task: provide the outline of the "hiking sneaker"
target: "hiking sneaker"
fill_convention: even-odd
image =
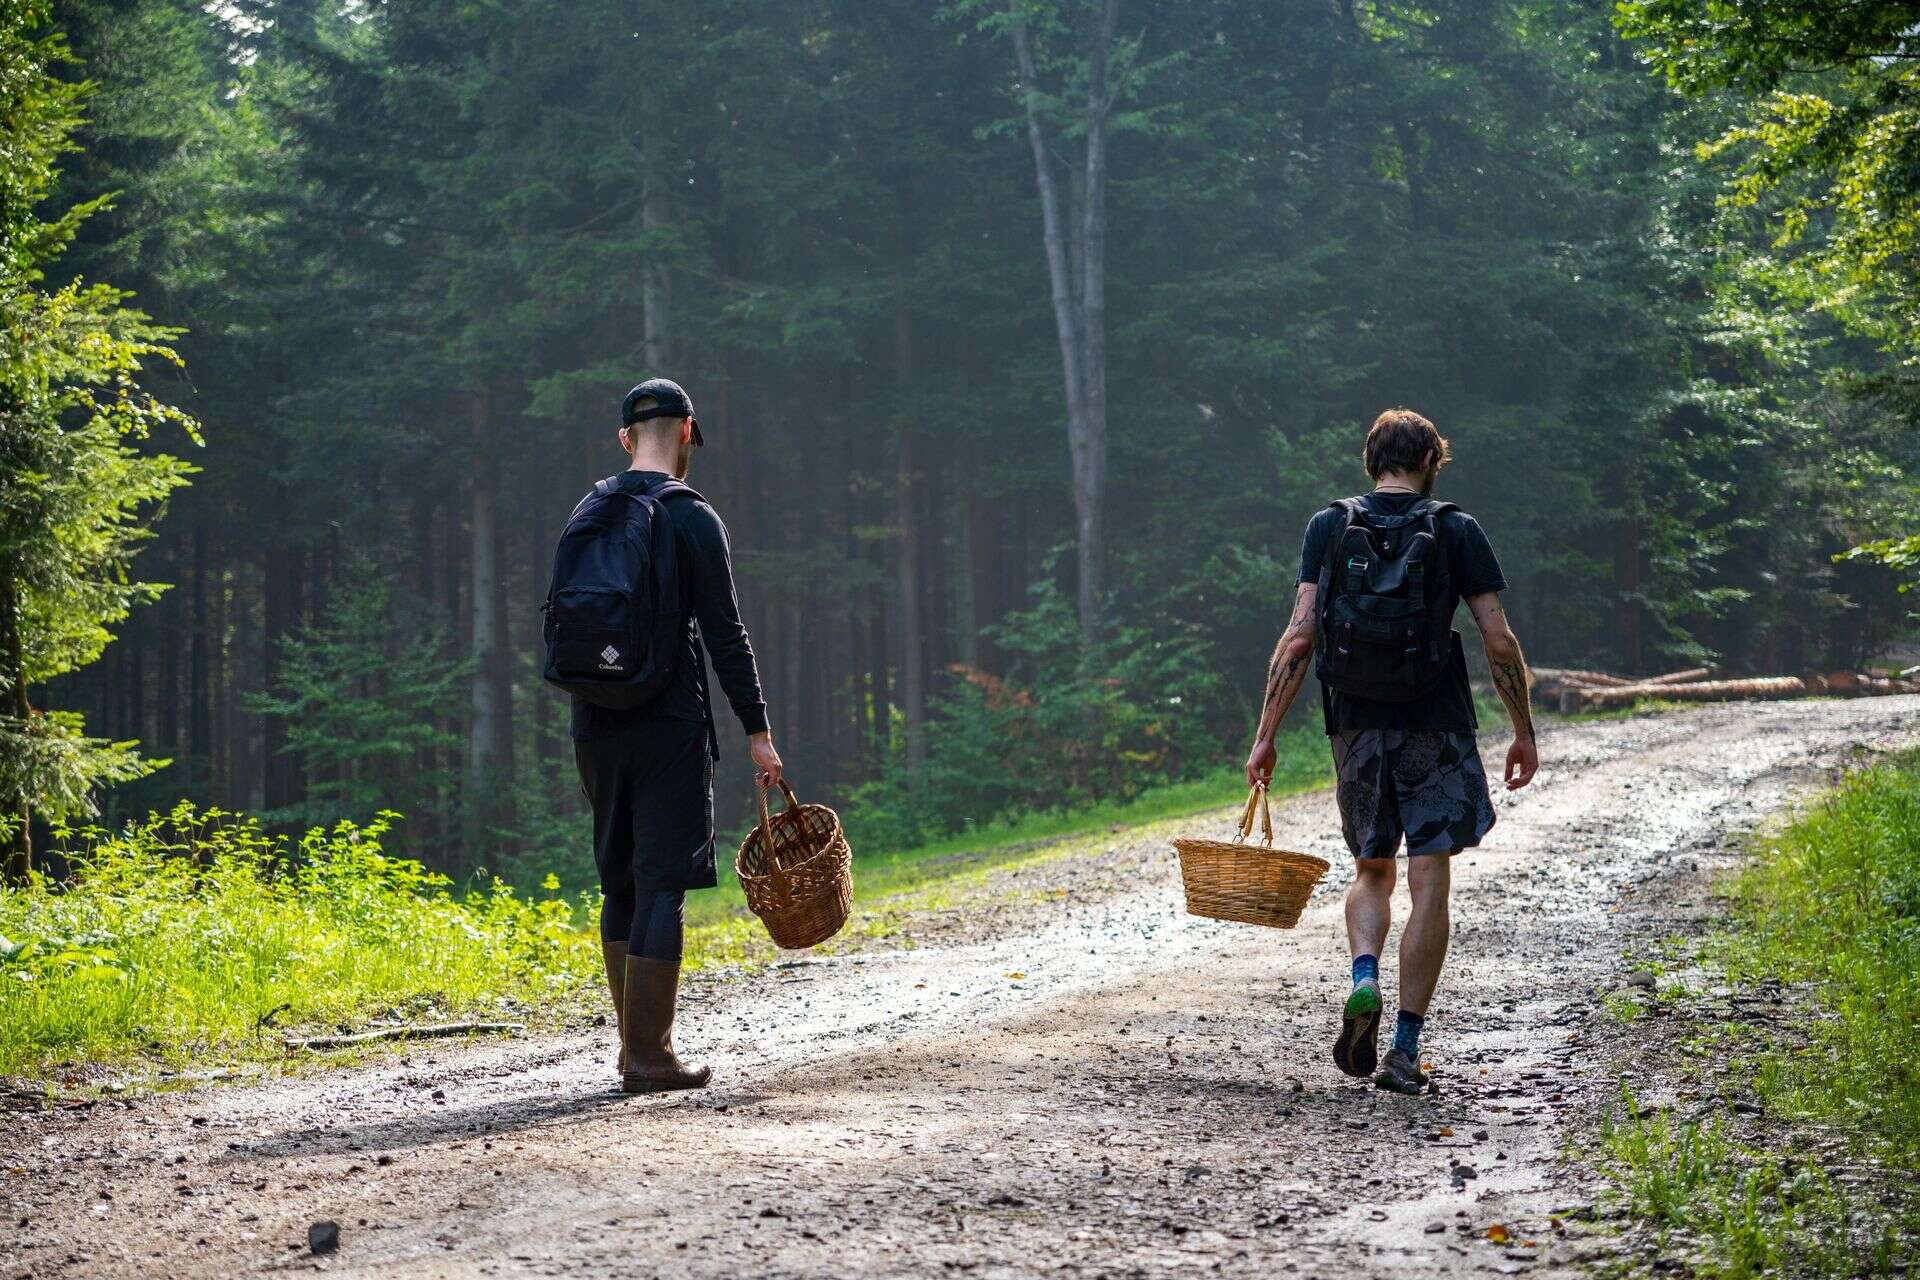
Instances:
[[[1379,1071],[1373,1078],[1378,1088],[1385,1090],[1410,1095],[1419,1094],[1427,1084],[1429,1078],[1404,1051],[1393,1046],[1387,1053]]]
[[[1377,982],[1367,981],[1356,986],[1346,1001],[1343,1012],[1343,1024],[1333,1049],[1333,1059],[1340,1072],[1352,1077],[1363,1078],[1374,1073],[1377,1061],[1377,1037],[1382,1008]]]

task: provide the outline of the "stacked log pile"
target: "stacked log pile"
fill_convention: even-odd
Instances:
[[[1920,681],[1907,671],[1895,678],[1848,671],[1793,677],[1714,678],[1710,668],[1695,668],[1654,677],[1630,678],[1597,671],[1537,667],[1533,672],[1535,701],[1565,713],[1625,706],[1641,699],[1704,701],[1780,699],[1812,695],[1871,696],[1901,693],[1920,693]]]

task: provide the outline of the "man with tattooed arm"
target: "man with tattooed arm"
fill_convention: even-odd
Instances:
[[[1260,723],[1245,767],[1250,785],[1265,785],[1275,764],[1275,734],[1315,659],[1337,778],[1336,798],[1357,872],[1344,904],[1353,973],[1332,1055],[1340,1070],[1396,1092],[1417,1093],[1427,1083],[1419,1059],[1419,1036],[1449,943],[1450,856],[1477,845],[1496,821],[1476,740],[1477,721],[1461,642],[1450,621],[1464,598],[1479,629],[1496,692],[1505,706],[1515,734],[1506,756],[1505,787],[1527,786],[1538,766],[1525,659],[1498,599],[1507,584],[1481,525],[1457,507],[1431,498],[1436,479],[1450,456],[1448,443],[1427,419],[1404,408],[1381,413],[1367,435],[1363,461],[1376,488],[1317,513],[1307,527],[1293,613],[1270,662]],[[1392,1045],[1382,1061],[1376,1051],[1382,1009],[1378,962],[1389,929],[1397,852],[1404,839],[1411,906],[1399,943],[1399,1012]]]

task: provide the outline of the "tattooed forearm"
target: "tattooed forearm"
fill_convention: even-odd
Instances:
[[[1264,739],[1272,736],[1304,682],[1313,649],[1314,604],[1317,591],[1312,585],[1303,585],[1300,589],[1293,614],[1270,659],[1257,738]]]
[[[1290,634],[1280,641],[1270,663],[1262,707],[1259,737],[1269,736],[1283,717],[1303,681],[1307,663],[1307,655],[1298,653]]]
[[[1468,598],[1467,603],[1481,631],[1487,654],[1489,668],[1496,691],[1508,711],[1516,735],[1530,742],[1535,742],[1535,731],[1531,715],[1530,692],[1530,676],[1523,653],[1500,604],[1498,594],[1490,592]]]
[[[1516,657],[1492,661],[1489,664],[1496,690],[1507,708],[1516,734],[1529,742],[1535,742],[1535,732],[1531,717],[1530,702],[1530,677],[1516,640],[1513,646]]]

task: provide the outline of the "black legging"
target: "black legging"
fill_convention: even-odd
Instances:
[[[683,953],[683,928],[684,890],[660,889],[602,898],[601,929],[603,939],[612,942],[627,941],[630,955],[661,961],[679,961]]]

